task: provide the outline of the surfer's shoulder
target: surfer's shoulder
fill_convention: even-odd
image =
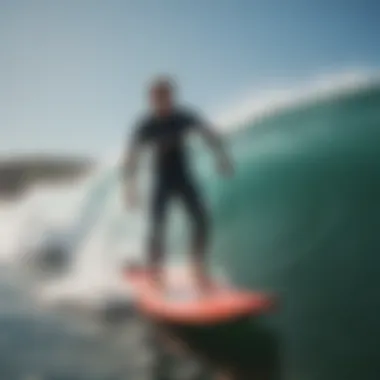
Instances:
[[[154,116],[150,113],[143,113],[136,118],[136,120],[134,128],[136,134],[141,135],[145,135],[150,130],[152,125],[154,121]]]
[[[175,111],[175,114],[179,117],[188,117],[188,116],[193,114],[195,112],[188,106],[178,106]]]
[[[197,124],[199,120],[199,118],[198,114],[195,110],[190,107],[186,106],[182,106],[176,110],[176,114],[178,118],[182,120],[188,124]]]
[[[151,114],[147,113],[143,113],[143,114],[138,115],[135,120],[132,130],[133,141],[142,142],[146,141],[147,139],[150,134],[153,118]]]
[[[146,112],[141,114],[137,117],[137,121],[136,124],[138,128],[145,128],[151,124],[154,120],[154,116],[153,114],[149,112]]]

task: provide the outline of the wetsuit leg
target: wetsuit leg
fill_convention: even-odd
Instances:
[[[207,211],[200,193],[192,180],[186,179],[179,184],[177,188],[177,195],[182,201],[191,218],[193,228],[192,249],[194,254],[197,255],[197,259],[203,260],[205,254],[208,237],[209,224]]]
[[[150,223],[151,223],[148,253],[148,263],[149,267],[154,269],[158,267],[162,262],[164,254],[164,239],[166,219],[167,210],[170,196],[171,196],[171,189],[169,185],[164,183],[159,183],[154,188],[152,199]]]

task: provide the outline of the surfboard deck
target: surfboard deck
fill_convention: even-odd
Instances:
[[[203,325],[220,323],[244,317],[261,315],[271,311],[274,305],[274,298],[269,294],[238,289],[228,284],[224,284],[214,279],[212,287],[206,294],[201,295],[197,293],[194,279],[187,267],[179,267],[170,270],[167,274],[165,284],[162,289],[156,289],[150,279],[149,272],[143,269],[131,272],[125,271],[125,278],[136,291],[136,303],[139,310],[151,318],[172,323]]]

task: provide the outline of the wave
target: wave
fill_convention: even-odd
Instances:
[[[213,242],[210,252],[211,264],[226,273],[236,284],[274,291],[283,299],[283,309],[268,324],[285,339],[288,378],[351,380],[359,378],[374,379],[378,377],[378,322],[380,315],[377,290],[380,285],[378,276],[380,240],[379,236],[380,190],[380,88],[376,74],[351,72],[314,81],[285,91],[273,91],[252,99],[218,119],[222,124],[237,167],[236,177],[230,182],[217,179],[207,155],[202,151],[195,155],[197,170],[213,214]],[[50,189],[38,190],[16,206],[3,206],[1,210],[1,259],[24,270],[19,264],[20,241],[30,243],[22,246],[38,254],[47,232],[55,231],[54,237],[64,233],[73,261],[65,273],[47,280],[36,277],[27,286],[45,304],[70,303],[96,310],[103,303],[113,297],[129,297],[127,286],[119,278],[118,270],[128,256],[142,256],[146,223],[144,209],[134,215],[124,211],[116,160],[112,159],[88,181],[70,195],[65,188],[60,194]],[[176,210],[171,221],[170,248],[179,258],[184,258],[187,228],[180,210]]]
[[[83,298],[92,298],[91,284],[97,283],[105,288],[117,275],[117,270],[126,255],[139,256],[144,247],[144,233],[147,221],[144,217],[144,210],[136,215],[128,215],[123,208],[116,166],[117,159],[113,157],[104,161],[102,166],[89,182],[74,190],[71,197],[66,189],[59,193],[51,189],[38,189],[13,211],[15,223],[2,222],[8,227],[7,237],[3,239],[3,257],[11,260],[21,248],[14,243],[21,240],[38,245],[47,230],[69,230],[70,248],[73,252],[74,261],[69,276],[43,288],[51,299],[58,298],[61,291],[71,298],[76,291]],[[351,71],[335,75],[321,76],[305,84],[283,90],[268,91],[263,94],[254,96],[225,114],[214,119],[228,135],[232,150],[238,166],[238,175],[235,181],[229,184],[220,181],[213,175],[211,164],[202,152],[196,166],[205,185],[205,191],[215,215],[215,245],[217,251],[225,239],[219,238],[220,232],[226,230],[233,220],[240,226],[249,216],[244,208],[250,201],[249,195],[256,182],[252,182],[252,177],[259,177],[268,165],[268,158],[272,163],[291,154],[296,154],[299,146],[304,147],[306,134],[316,143],[325,137],[321,135],[323,128],[313,127],[317,117],[309,107],[318,104],[331,104],[334,99],[350,96],[355,97],[368,92],[378,85],[378,73]],[[174,228],[172,234],[172,250],[182,251],[186,231],[180,215],[175,215],[171,223]],[[235,240],[230,231],[224,235],[230,242]],[[267,131],[265,137],[256,135],[259,130]],[[291,121],[282,119],[284,113],[290,114]],[[223,250],[212,257],[224,257]],[[235,212],[237,219],[230,218]],[[241,197],[237,201],[231,198]]]

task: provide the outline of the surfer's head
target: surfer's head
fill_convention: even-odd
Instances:
[[[153,109],[155,113],[161,114],[165,114],[170,113],[174,105],[175,101],[175,86],[174,81],[169,77],[165,76],[161,76],[154,79],[151,83],[149,87],[149,92],[150,102]]]

